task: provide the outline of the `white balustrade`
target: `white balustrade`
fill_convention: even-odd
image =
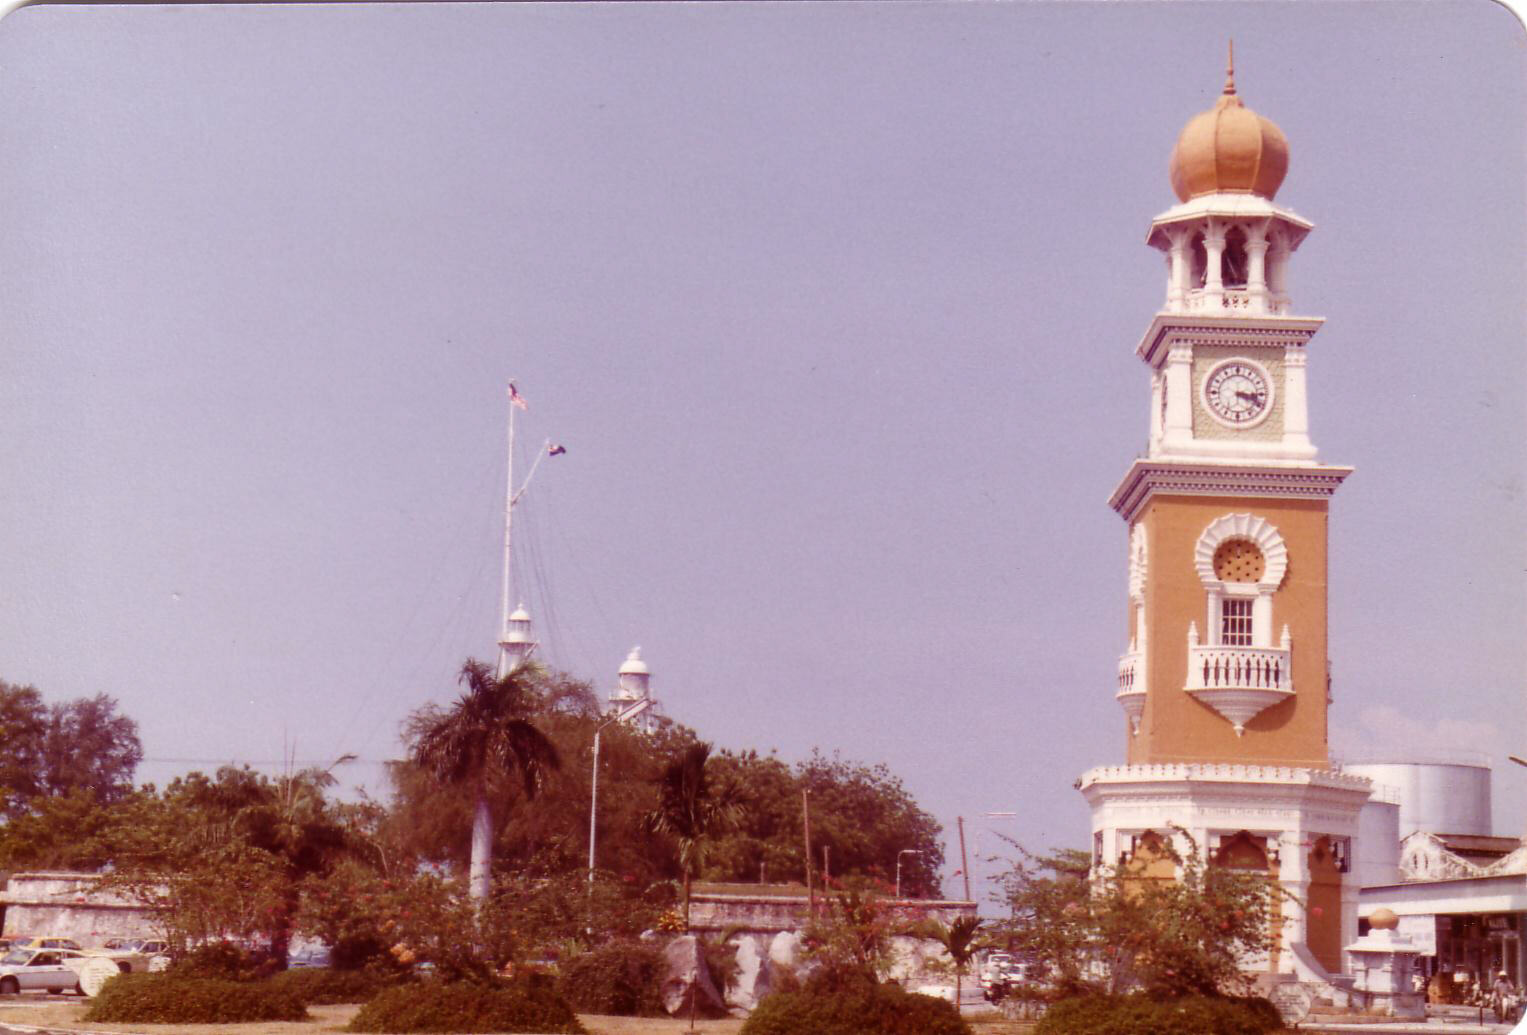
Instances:
[[[1141,693],[1145,692],[1145,672],[1142,655],[1137,650],[1121,655],[1118,665],[1118,694]]]
[[[1290,651],[1286,649],[1225,646],[1190,646],[1188,652],[1187,680],[1186,689],[1190,691],[1209,689],[1266,689],[1293,692],[1290,667]]]

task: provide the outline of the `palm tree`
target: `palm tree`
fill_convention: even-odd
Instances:
[[[410,719],[411,760],[443,784],[468,787],[475,796],[468,892],[475,901],[485,900],[490,887],[493,828],[490,788],[502,776],[518,776],[528,799],[535,796],[548,772],[559,767],[559,758],[553,743],[531,720],[538,702],[536,671],[524,665],[498,678],[487,664],[470,658],[461,671],[459,682],[468,688],[449,709],[426,708]]]
[[[960,915],[948,926],[935,922],[931,923],[923,930],[926,936],[938,942],[955,963],[956,989],[955,1009],[959,1009],[962,993],[962,975],[971,960],[985,945],[978,935],[983,922],[976,915]]]
[[[708,846],[707,838],[734,829],[743,816],[743,806],[736,786],[728,782],[715,787],[708,779],[707,766],[711,746],[703,742],[694,742],[685,747],[678,757],[666,765],[658,780],[658,806],[644,817],[644,825],[651,832],[672,836],[676,841],[682,878],[683,911],[685,930],[689,928],[691,877],[702,870]]]

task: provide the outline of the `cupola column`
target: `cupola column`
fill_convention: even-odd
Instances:
[[[1247,291],[1250,301],[1251,312],[1261,314],[1269,312],[1268,297],[1268,286],[1266,272],[1266,259],[1268,246],[1266,221],[1259,221],[1247,226],[1247,239],[1245,245],[1248,263]]]
[[[1217,312],[1221,308],[1224,292],[1222,276],[1222,259],[1226,242],[1224,228],[1216,221],[1211,219],[1204,235],[1204,243],[1206,255],[1204,294],[1208,302],[1211,312]]]
[[[1191,268],[1190,258],[1188,252],[1191,236],[1187,229],[1179,226],[1167,229],[1169,245],[1167,250],[1168,266],[1167,307],[1168,311],[1181,311],[1185,309],[1190,286]]]
[[[1291,249],[1282,234],[1277,234],[1272,239],[1268,253],[1269,259],[1267,277],[1268,286],[1274,313],[1286,311],[1288,306],[1287,269]]]

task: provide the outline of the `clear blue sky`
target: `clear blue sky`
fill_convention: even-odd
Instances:
[[[1173,203],[1165,162],[1179,128],[1217,95],[1231,35],[1243,98],[1286,131],[1293,161],[1279,200],[1318,224],[1291,270],[1296,311],[1329,317],[1310,349],[1312,434],[1325,460],[1358,468],[1332,505],[1333,746],[1344,756],[1479,751],[1494,760],[1497,829],[1515,834],[1527,823],[1527,773],[1503,758],[1527,750],[1527,464],[1527,241],[1524,34],[1505,8],[1470,2],[29,7],[0,21],[0,474],[0,676],[59,698],[107,691],[141,724],[152,781],[224,760],[364,758],[346,776],[373,787],[409,710],[448,697],[465,656],[491,657],[496,635],[505,378],[515,375],[531,405],[523,437],[566,444],[526,497],[519,574],[551,662],[608,689],[628,648],[641,643],[668,713],[723,746],[886,762],[953,833],[955,816],[1014,810],[1018,818],[977,823],[1035,845],[1084,843],[1088,813],[1071,781],[1124,753],[1113,667],[1126,644],[1125,527],[1104,501],[1145,440],[1149,381],[1132,349],[1164,295],[1163,262],[1143,241],[1150,218]]]

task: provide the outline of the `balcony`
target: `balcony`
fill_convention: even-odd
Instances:
[[[1116,698],[1129,720],[1132,734],[1138,731],[1146,698],[1146,674],[1145,659],[1142,652],[1132,649],[1120,657],[1118,668],[1118,687]]]
[[[1243,735],[1245,723],[1265,709],[1294,695],[1291,674],[1291,652],[1286,640],[1280,648],[1189,645],[1186,690],[1232,723],[1238,736]]]

